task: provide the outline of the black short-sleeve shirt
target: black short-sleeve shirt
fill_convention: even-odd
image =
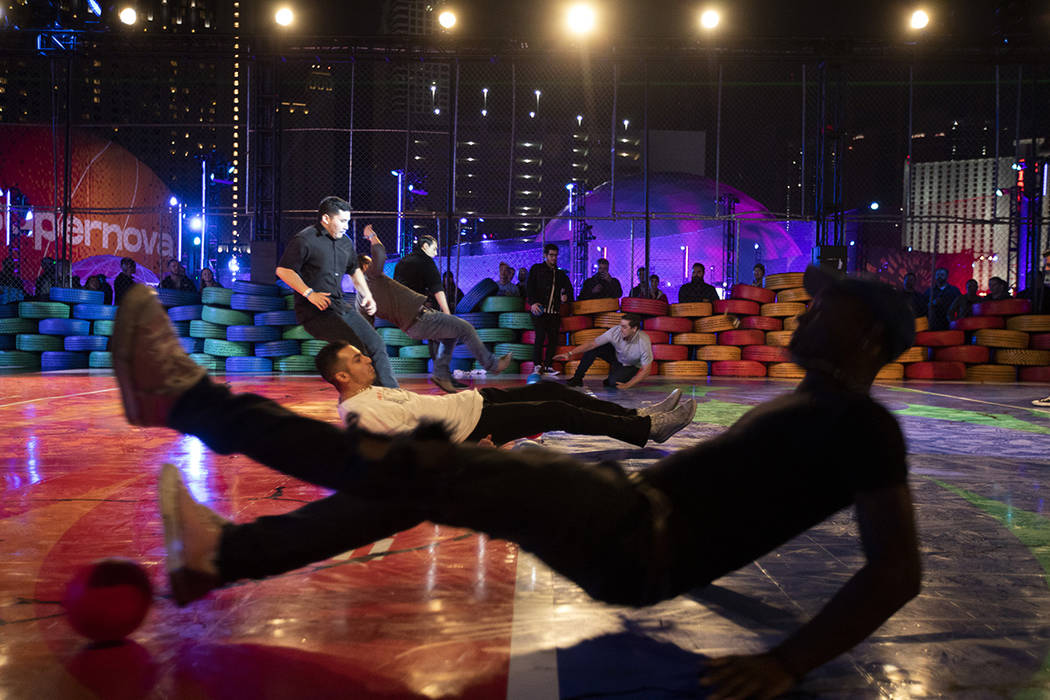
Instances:
[[[440,273],[434,260],[424,253],[417,250],[402,258],[395,267],[393,279],[401,284],[416,292],[427,296],[429,306],[437,308],[435,297],[436,293],[444,290]]]
[[[354,244],[346,235],[334,240],[323,228],[315,224],[302,229],[289,243],[280,259],[278,266],[296,271],[307,285],[317,292],[328,292],[333,300],[341,300],[343,296],[341,286],[343,274],[352,274],[358,267],[358,260]],[[301,295],[296,295],[297,316],[301,311],[309,313],[317,309]]]

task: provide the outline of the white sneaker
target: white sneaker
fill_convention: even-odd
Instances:
[[[561,373],[560,372],[550,367],[544,367],[539,370],[540,374],[544,376],[555,376]]]
[[[1043,407],[1050,407],[1050,396],[1044,398],[1031,401],[1032,405]]]

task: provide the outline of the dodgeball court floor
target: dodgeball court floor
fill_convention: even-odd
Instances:
[[[644,610],[599,605],[515,546],[467,531],[426,524],[282,577],[236,585],[180,610],[166,598],[161,523],[155,504],[155,479],[161,462],[175,462],[195,496],[236,521],[290,510],[325,493],[239,457],[213,455],[195,439],[164,430],[127,427],[112,375],[78,373],[0,375],[0,698],[573,698],[703,698],[695,679],[707,656],[762,650],[812,615],[862,563],[851,511],[845,513],[709,587]],[[923,592],[862,645],[805,678],[795,697],[865,697],[1050,698],[1050,410],[1031,407],[1029,400],[1047,394],[1045,385],[879,384],[873,394],[899,417],[906,435],[925,566]],[[71,631],[58,601],[76,568],[108,555],[133,558],[145,567],[155,586],[155,602],[144,624],[120,646],[93,648]],[[590,460],[617,458],[640,470],[670,451],[718,433],[754,404],[793,388],[791,381],[716,380],[680,387],[700,404],[693,424],[663,445],[639,450],[613,440],[548,433],[545,445]],[[236,390],[262,393],[302,413],[335,422],[335,393],[317,377],[227,377]],[[655,400],[672,386],[657,380],[620,397],[628,406]],[[744,508],[726,528],[748,528],[750,515]],[[406,380],[407,389],[432,391],[423,376]]]

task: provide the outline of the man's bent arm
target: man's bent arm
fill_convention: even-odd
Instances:
[[[758,668],[772,658],[797,680],[810,671],[846,651],[865,639],[919,592],[921,584],[921,566],[910,493],[906,484],[857,494],[856,511],[863,547],[868,561],[838,592],[817,615],[791,636],[767,654],[747,657],[729,657],[711,660],[712,671],[702,680],[719,688],[742,687],[745,682],[755,696],[762,696],[761,678],[756,677]],[[721,697],[717,690],[711,697]]]
[[[277,277],[287,284],[292,290],[301,295],[310,287],[302,280],[300,275],[293,269],[277,266],[275,270]]]
[[[438,304],[441,311],[447,314],[453,314],[449,307],[445,291],[441,291],[435,292],[435,298]]]

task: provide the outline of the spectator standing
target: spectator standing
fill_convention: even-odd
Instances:
[[[559,344],[562,303],[571,301],[572,289],[571,283],[566,273],[557,267],[559,249],[556,244],[548,243],[543,248],[544,260],[532,266],[528,273],[528,291],[526,299],[535,322],[535,341],[533,359],[537,373],[550,375],[556,373],[553,369],[553,361]]]
[[[609,260],[602,258],[597,261],[597,273],[583,282],[579,296],[580,300],[603,298],[619,298],[623,296],[621,283],[609,273]]]

